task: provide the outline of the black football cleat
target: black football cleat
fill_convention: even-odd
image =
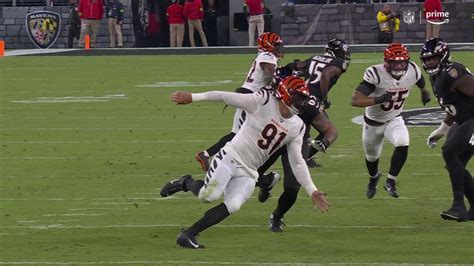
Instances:
[[[275,233],[279,233],[283,232],[283,226],[285,226],[285,225],[282,219],[280,219],[274,218],[273,213],[270,217],[269,222],[269,229],[270,231]]]
[[[474,206],[471,206],[469,210],[468,209],[467,219],[470,221],[474,221]]]
[[[269,186],[265,187],[260,187],[259,195],[258,196],[258,200],[262,203],[266,201],[271,195],[272,188],[277,184],[280,179],[280,175],[276,172],[270,172],[270,173],[265,175],[265,177],[268,177],[272,179],[272,180]]]
[[[161,189],[160,193],[162,197],[167,197],[180,191],[188,192],[187,191],[185,187],[185,182],[188,180],[192,179],[191,175],[185,175],[180,178],[169,182]]]
[[[199,152],[199,153],[195,155],[195,159],[200,163],[202,169],[207,172],[209,170],[210,166],[210,157],[205,155],[204,152]]]
[[[198,243],[196,238],[197,236],[184,231],[178,235],[177,240],[176,240],[178,245],[184,248],[196,249],[200,249],[205,247],[205,246]]]
[[[369,198],[370,199],[374,197],[376,193],[377,188],[377,184],[381,176],[381,174],[379,171],[375,177],[373,177],[369,178],[369,182],[367,188],[367,194],[366,192],[367,198]]]
[[[385,183],[384,185],[384,189],[389,193],[389,195],[395,198],[398,198],[399,196],[398,192],[396,188],[396,181],[388,178]]]
[[[307,163],[308,168],[321,168],[322,166],[322,165],[316,162],[313,158],[310,158],[306,160],[306,165]]]
[[[468,213],[467,213],[465,208],[463,207],[452,207],[448,210],[444,211],[440,214],[441,216],[444,220],[454,220],[459,222],[463,222],[468,220]]]

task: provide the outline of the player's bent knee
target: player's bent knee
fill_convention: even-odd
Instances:
[[[222,191],[217,188],[217,186],[213,185],[212,182],[211,183],[204,187],[202,187],[199,193],[198,198],[200,201],[207,202],[213,202],[220,198]]]
[[[231,214],[236,212],[239,211],[240,207],[242,206],[244,202],[238,197],[234,197],[234,198],[228,201],[225,201],[224,204],[226,205],[227,209]]]
[[[379,158],[379,156],[373,155],[371,155],[367,154],[366,157],[367,161],[372,162],[374,162],[378,160]]]

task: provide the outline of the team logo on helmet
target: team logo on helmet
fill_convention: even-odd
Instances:
[[[30,13],[26,15],[26,28],[29,36],[33,43],[39,48],[46,49],[52,46],[58,38],[61,26],[61,19],[60,14],[54,12],[48,11],[35,11],[37,12]]]

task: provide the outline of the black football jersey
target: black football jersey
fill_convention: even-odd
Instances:
[[[304,70],[304,74],[307,79],[308,84],[311,90],[311,94],[316,96],[318,99],[322,99],[322,96],[320,88],[320,81],[322,73],[325,68],[329,66],[335,66],[341,69],[343,74],[347,69],[347,64],[345,60],[326,55],[316,55],[306,60],[306,69]],[[331,78],[330,83],[329,90],[334,86],[339,78],[339,76]]]
[[[302,111],[299,115],[303,122],[307,125],[311,124],[312,120],[317,116],[320,114],[319,107],[320,109],[320,104],[318,100],[314,97],[316,96],[310,95],[310,99],[306,105],[304,106]]]
[[[438,74],[431,77],[430,78],[434,94],[437,98],[439,105],[449,114],[453,117],[455,122],[459,124],[471,118],[474,118],[474,97],[470,97],[456,90],[451,89],[454,82],[463,75],[472,75],[466,67],[459,63],[453,62],[441,70]]]

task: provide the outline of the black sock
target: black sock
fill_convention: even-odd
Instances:
[[[208,153],[210,157],[218,153],[217,152],[223,147],[224,147],[227,142],[231,141],[236,134],[232,132],[230,132],[230,133],[224,136],[216,143],[212,146],[210,147],[206,150]]]
[[[457,153],[455,147],[450,146],[446,144],[443,148],[443,157],[446,163],[446,167],[448,171],[452,187],[453,197],[453,206],[464,206],[464,194],[465,190],[464,183],[465,170],[464,165]]]
[[[299,188],[289,188],[285,187],[283,192],[279,198],[277,207],[272,213],[274,218],[278,219],[282,219],[283,217],[289,209],[293,206],[297,199],[297,195],[299,190]]]
[[[230,215],[229,211],[224,203],[222,203],[212,208],[205,212],[204,216],[199,220],[187,229],[184,231],[195,235],[216,224],[222,221],[227,217]]]
[[[264,174],[260,176],[259,175],[258,181],[256,185],[259,187],[263,188],[267,188],[271,183],[273,180],[273,174]]]
[[[373,177],[377,175],[378,171],[379,159],[375,160],[376,161],[371,162],[366,159],[366,166],[368,170],[370,176]]]
[[[184,187],[186,191],[190,191],[196,196],[200,195],[199,194],[200,189],[204,186],[204,181],[202,180],[197,180],[191,179],[186,182],[185,181]]]
[[[392,153],[391,163],[390,167],[389,174],[395,177],[397,177],[406,161],[408,153],[408,146],[400,146],[395,148],[393,154]]]

